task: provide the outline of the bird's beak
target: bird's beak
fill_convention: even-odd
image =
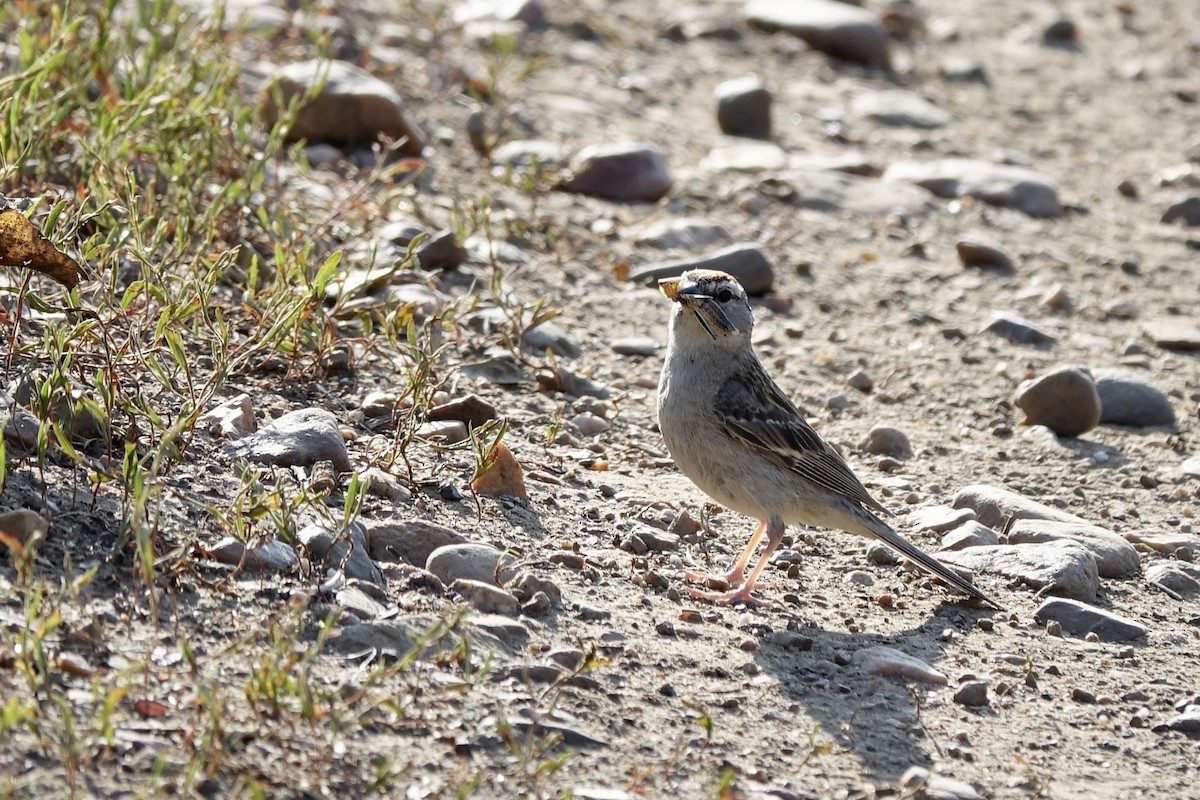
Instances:
[[[659,280],[659,289],[669,300],[676,301],[683,283],[682,275],[671,278],[664,278]]]

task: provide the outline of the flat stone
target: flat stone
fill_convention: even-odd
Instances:
[[[845,213],[871,218],[881,218],[893,215],[909,217],[924,216],[934,209],[926,190],[901,182],[888,182],[829,169],[790,168],[763,177],[757,186],[759,193],[778,199],[796,207],[826,213]]]
[[[1142,325],[1143,330],[1156,345],[1162,348],[1170,350],[1191,351],[1200,350],[1200,327],[1192,320],[1185,318],[1164,317],[1145,321]]]
[[[610,347],[615,354],[627,356],[640,356],[647,357],[656,355],[661,347],[657,339],[638,337],[629,337],[614,340],[610,343]]]
[[[556,170],[567,163],[570,154],[566,146],[556,142],[545,140],[512,140],[497,147],[491,154],[492,163],[522,169],[530,169],[536,167],[548,171]]]
[[[284,110],[294,100],[301,100],[301,106],[294,122],[287,130],[288,141],[304,140],[367,146],[382,137],[401,143],[399,151],[408,156],[420,156],[426,142],[426,133],[406,118],[401,97],[390,85],[356,66],[344,61],[319,59],[289,64],[276,70],[279,99]],[[263,113],[265,123],[270,126],[275,124],[283,111],[275,105],[277,92],[264,92]],[[321,90],[312,97],[319,84]]]
[[[1010,519],[1044,519],[1087,524],[1087,521],[1075,515],[1041,503],[1006,489],[982,484],[965,486],[955,496],[952,502],[953,508],[967,508],[972,509],[981,523],[995,530],[1003,529]]]
[[[1119,369],[1094,369],[1093,375],[1097,392],[1101,402],[1101,423],[1139,427],[1172,426],[1176,423],[1174,409],[1167,394],[1146,378],[1136,373]]]
[[[950,115],[916,93],[902,90],[889,89],[885,90],[863,92],[854,97],[850,105],[850,110],[854,114],[881,124],[897,127],[909,127],[921,129],[934,129],[943,127],[951,123],[952,119]]]
[[[890,64],[887,33],[879,18],[865,9],[831,0],[750,0],[742,14],[749,24],[768,31],[784,30],[802,39],[809,47],[836,57],[857,62],[873,68],[887,68]]]
[[[278,573],[287,572],[299,564],[299,560],[291,545],[285,542],[275,540],[248,549],[243,541],[230,536],[222,539],[208,551],[212,558],[221,563],[238,566],[244,571],[268,573]]]
[[[655,145],[647,143],[619,142],[586,147],[579,151],[571,161],[569,178],[559,186],[566,191],[619,202],[654,202],[666,195],[673,186],[664,154]]]
[[[337,419],[328,411],[318,408],[306,408],[286,413],[255,433],[248,435],[230,445],[231,451],[238,457],[276,466],[309,466],[320,461],[330,461],[338,472],[351,472],[351,466],[348,453]]]
[[[765,294],[773,287],[774,269],[769,259],[759,247],[749,244],[737,244],[700,257],[674,260],[650,265],[637,270],[630,277],[631,281],[653,286],[662,278],[674,277],[693,269],[719,270],[728,273],[738,280],[748,294],[753,296]]]
[[[700,163],[700,168],[708,172],[728,172],[754,174],[787,168],[789,161],[789,156],[783,148],[772,142],[743,139],[741,140],[728,140],[712,148]]]
[[[423,423],[416,428],[415,436],[420,439],[450,445],[465,441],[470,436],[466,424],[456,419],[444,419],[439,421],[431,421]]]
[[[662,250],[693,250],[728,243],[733,239],[727,229],[718,223],[703,219],[685,217],[665,219],[646,225],[631,232],[631,239],[636,245]]]
[[[948,683],[948,678],[925,662],[894,648],[883,646],[874,646],[856,650],[852,656],[852,662],[868,673],[886,676],[898,676],[903,678],[944,685]]]
[[[465,601],[478,611],[490,614],[499,614],[507,616],[517,616],[520,612],[520,604],[515,596],[497,586],[493,583],[467,579],[459,579],[452,582],[448,588],[460,595]]]
[[[1042,544],[983,546],[954,551],[940,551],[937,558],[947,564],[968,568],[974,572],[993,573],[1020,580],[1036,589],[1046,589],[1053,593],[1084,600],[1094,600],[1099,587],[1099,578],[1094,557],[1085,547],[1073,541],[1057,541]]]
[[[1092,376],[1088,371],[1074,367],[1064,367],[1024,382],[1017,389],[1014,396],[1014,405],[1025,412],[1025,425],[1042,425],[1062,436],[1078,436],[1096,427],[1101,420],[1101,401]]]
[[[884,171],[884,180],[916,184],[942,198],[974,197],[991,205],[1013,208],[1033,217],[1059,217],[1064,212],[1058,198],[1056,185],[1046,176],[1027,168],[966,159],[944,159],[924,162],[911,161],[893,164]]]
[[[924,532],[943,533],[963,525],[976,519],[975,513],[971,509],[942,506],[928,506],[918,509],[909,514],[907,520],[908,525],[916,532]]]
[[[425,520],[415,519],[403,521],[363,521],[368,551],[373,560],[385,562],[401,561],[418,567],[425,568],[431,554],[439,548],[449,545],[467,543],[467,538],[457,531]]]
[[[1170,555],[1176,553],[1179,549],[1184,548],[1194,553],[1200,554],[1200,535],[1190,533],[1149,531],[1133,531],[1122,534],[1124,538],[1132,544],[1140,544],[1149,549]]]
[[[1065,540],[1075,541],[1088,549],[1096,559],[1098,574],[1102,577],[1124,577],[1136,574],[1140,571],[1140,560],[1137,552],[1131,544],[1118,534],[1098,526],[1085,523],[1034,519],[1021,519],[1013,523],[1008,532],[1008,542],[1015,545]]]
[[[1147,636],[1149,631],[1145,626],[1096,607],[1074,600],[1057,598],[1045,601],[1034,613],[1034,618],[1040,622],[1055,621],[1061,624],[1063,632],[1075,636],[1083,637],[1090,633],[1095,633],[1101,640],[1109,642],[1122,642],[1135,640]]]
[[[1037,346],[1053,344],[1058,338],[1055,334],[1030,321],[1013,314],[1002,312],[995,312],[987,325],[983,328],[983,332],[991,333],[1015,344],[1033,345]]]

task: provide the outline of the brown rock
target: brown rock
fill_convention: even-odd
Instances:
[[[523,479],[523,470],[507,446],[502,442],[497,444],[489,459],[484,472],[472,481],[471,486],[476,493],[492,497],[511,496],[527,501],[529,497]]]
[[[1024,424],[1045,426],[1062,436],[1077,436],[1094,428],[1099,424],[1101,416],[1101,401],[1092,377],[1086,370],[1074,367],[1067,367],[1025,382],[1018,388],[1014,398],[1014,404],[1025,412],[1026,418]]]

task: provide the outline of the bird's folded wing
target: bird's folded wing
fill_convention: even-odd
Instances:
[[[887,510],[872,497],[840,455],[805,421],[801,413],[756,363],[757,369],[732,376],[721,388],[716,404],[718,416],[726,433],[770,461],[823,488],[886,514]]]

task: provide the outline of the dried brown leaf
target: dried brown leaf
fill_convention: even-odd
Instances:
[[[74,288],[87,275],[79,263],[58,249],[15,207],[0,208],[0,265],[28,268],[47,275],[69,288]]]

